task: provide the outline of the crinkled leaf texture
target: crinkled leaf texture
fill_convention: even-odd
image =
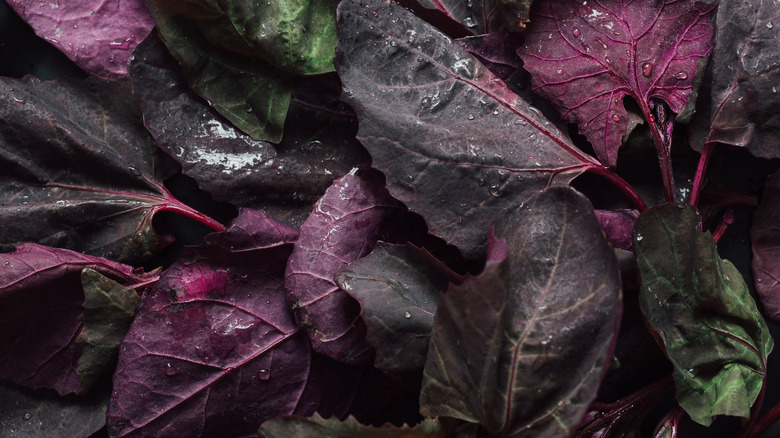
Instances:
[[[288,115],[289,127],[282,143],[278,145],[253,139],[236,128],[189,88],[179,66],[154,32],[138,46],[129,68],[134,94],[144,115],[144,123],[161,148],[176,158],[182,166],[182,172],[196,180],[200,188],[218,200],[262,210],[277,220],[300,225],[315,203],[336,177],[346,174],[352,167],[368,160],[367,153],[354,137],[357,128],[353,115],[328,102],[324,103],[294,100]],[[337,100],[342,88],[334,76],[310,85],[320,93]],[[305,99],[313,93],[299,86],[295,94]]]
[[[54,45],[86,72],[105,79],[116,79],[127,74],[127,67],[131,53],[135,46],[148,35],[155,25],[143,0],[126,0],[109,2],[105,0],[58,1],[42,2],[38,0],[10,0],[6,2],[35,30],[37,35]]]
[[[109,82],[95,79],[44,81],[28,77],[22,80],[0,78],[0,185],[0,243],[34,242],[50,246],[62,247],[123,262],[134,264],[156,252],[169,242],[156,233],[151,224],[155,212],[166,210],[175,211],[201,220],[218,229],[223,227],[175,199],[163,186],[162,179],[171,175],[174,168],[169,158],[162,155],[143,125],[126,81]]]
[[[635,125],[635,115],[629,113],[624,106],[624,98],[630,97],[638,103],[646,119],[651,115],[650,109],[662,101],[675,113],[679,114],[687,103],[700,60],[706,58],[711,52],[713,28],[710,20],[716,6],[696,1],[654,0],[615,0],[593,1],[567,0],[539,0],[535,5],[531,22],[525,34],[525,44],[519,51],[526,69],[531,73],[534,90],[554,104],[567,122],[578,123],[580,132],[588,138],[601,162],[615,167],[622,139]]]
[[[92,323],[83,319],[85,295],[96,292],[84,290],[89,286],[82,281],[82,271],[88,269],[103,276],[100,281],[113,279],[125,285],[138,285],[151,281],[153,277],[134,273],[132,267],[67,250],[26,243],[17,246],[13,252],[0,254],[0,307],[2,314],[0,321],[0,379],[32,388],[51,388],[62,394],[87,392],[97,376],[105,372],[108,360],[83,358],[82,354],[86,351],[81,341],[86,333],[110,335],[112,331],[122,332],[120,338],[127,329],[130,321],[112,320],[118,326],[109,331],[92,324],[89,330],[84,327]],[[86,369],[91,369],[91,373],[84,374]]]
[[[638,217],[634,233],[634,245],[641,281],[640,306],[665,349],[667,356],[673,364],[677,400],[695,422],[709,426],[715,416],[726,415],[750,418],[750,409],[760,392],[765,377],[767,357],[773,345],[766,323],[757,308],[741,275],[731,262],[720,258],[711,234],[698,231],[698,215],[694,207],[667,204],[649,209]]]
[[[335,279],[339,287],[359,302],[361,306],[361,315],[367,326],[366,339],[376,352],[374,366],[384,371],[393,372],[420,369],[424,366],[437,303],[440,295],[450,283],[460,283],[462,278],[425,250],[412,245],[396,246],[380,242],[371,254],[355,261],[337,275]]]
[[[158,283],[146,294],[130,329],[120,348],[119,362],[113,381],[113,392],[107,415],[111,436],[144,436],[167,437],[196,436],[253,436],[263,421],[278,415],[293,413],[304,391],[310,370],[311,356],[307,339],[295,323],[287,302],[282,279],[285,263],[297,234],[296,230],[280,225],[258,211],[243,210],[225,233],[208,235],[203,246],[186,249],[180,258],[163,273]]]
[[[780,3],[771,1],[748,2],[731,0],[721,2],[717,12],[715,43],[712,59],[712,69],[713,73],[711,106],[712,110],[709,132],[706,141],[747,148],[753,155],[766,158],[780,158],[780,114],[777,109],[780,105],[780,52],[776,49],[780,43],[780,35],[777,27],[780,23]]]
[[[756,290],[760,299],[766,317],[776,323],[780,324],[780,263],[777,263],[780,259],[780,172],[776,172],[768,178],[763,191],[761,203],[754,213],[750,233],[753,256],[752,263],[752,269]]]
[[[390,196],[384,186],[382,175],[372,168],[356,168],[348,174],[336,180],[316,204],[314,209],[301,228],[301,234],[287,265],[285,281],[299,323],[306,328],[315,351],[346,363],[362,363],[370,360],[374,353],[366,341],[366,327],[360,316],[360,305],[335,283],[335,276],[350,263],[368,254],[373,248],[386,226],[388,215],[405,211],[402,205]]]
[[[509,89],[464,49],[407,10],[388,0],[349,0],[341,3],[338,9],[341,37],[337,51],[337,66],[347,100],[356,110],[360,121],[358,138],[371,154],[374,166],[385,173],[390,193],[428,221],[431,233],[458,247],[466,257],[476,259],[484,256],[489,226],[495,217],[512,206],[521,204],[538,191],[550,185],[565,184],[589,167],[597,166],[594,160],[576,149],[567,137]]]
[[[488,260],[482,273],[448,289],[439,301],[424,376],[420,401],[422,415],[449,416],[480,424],[491,436],[509,437],[570,436],[594,398],[610,360],[621,312],[621,285],[617,261],[586,198],[569,187],[554,187],[527,201],[526,207],[512,210],[496,220],[489,245]]]
[[[316,414],[311,417],[283,416],[272,419],[264,423],[257,434],[261,438],[287,438],[291,437],[300,438],[443,438],[452,436],[451,428],[446,427],[437,419],[427,418],[413,427],[404,425],[400,427],[392,425],[377,427],[362,424],[353,417],[349,417],[342,421],[336,418],[323,418]]]
[[[278,143],[281,139],[292,90],[292,75],[324,74],[333,70],[333,56],[337,36],[333,4],[328,0],[288,0],[269,2],[254,0],[240,0],[225,4],[204,0],[187,1],[149,0],[148,5],[162,39],[182,67],[192,88],[226,118],[256,140],[266,140]]]

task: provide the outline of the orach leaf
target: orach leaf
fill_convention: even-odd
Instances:
[[[440,299],[424,374],[420,404],[423,415],[453,417],[480,424],[491,436],[506,437],[570,436],[595,396],[610,359],[620,317],[621,293],[618,265],[612,250],[606,242],[588,200],[571,188],[554,187],[529,200],[526,207],[514,210],[497,219],[489,246],[488,260],[483,272],[448,290]]]
[[[162,274],[161,279],[144,298],[131,327],[120,348],[119,363],[113,381],[113,393],[108,412],[109,433],[114,436],[136,435],[162,437],[177,436],[248,436],[255,433],[262,422],[274,416],[293,413],[304,389],[310,368],[310,349],[305,336],[296,325],[288,305],[282,279],[285,263],[297,232],[268,219],[263,213],[241,209],[239,216],[225,233],[209,235],[203,246],[186,249],[181,258]]]
[[[0,253],[0,306],[2,312],[0,319],[0,379],[33,388],[54,388],[59,394],[85,393],[94,382],[94,377],[106,371],[106,361],[96,363],[83,355],[84,350],[79,340],[85,336],[108,335],[112,332],[122,337],[121,320],[115,322],[120,326],[109,331],[92,325],[86,335],[86,322],[81,320],[85,304],[85,293],[81,270],[87,268],[126,285],[139,285],[153,281],[156,277],[134,273],[132,267],[67,250],[46,247],[28,243],[19,245],[11,253]]]
[[[256,140],[280,141],[292,91],[292,75],[320,74],[333,71],[333,55],[337,37],[333,4],[327,0],[287,0],[270,3],[257,0],[234,1],[226,5],[204,0],[190,1],[148,0],[148,5],[163,41],[182,67],[192,88],[212,105],[218,112]]]
[[[763,308],[765,316],[780,325],[780,262],[780,212],[780,172],[776,172],[768,178],[763,191],[761,203],[754,213],[750,233],[753,256],[752,263],[752,271],[755,282],[755,286]]]
[[[370,252],[381,235],[389,214],[404,211],[402,205],[388,194],[382,183],[381,175],[376,170],[355,168],[348,174],[336,180],[317,203],[313,211],[301,227],[301,235],[288,262],[285,277],[285,285],[289,291],[299,323],[306,327],[314,350],[344,363],[359,363],[368,361],[373,353],[365,340],[366,328],[360,317],[360,306],[355,300],[337,286],[334,277],[350,263]]]
[[[336,177],[346,174],[353,166],[369,160],[366,152],[354,138],[356,124],[352,114],[332,116],[336,111],[329,107],[316,111],[310,109],[310,102],[294,100],[289,115],[291,126],[280,145],[253,139],[236,128],[188,87],[179,66],[156,35],[152,34],[137,47],[129,69],[134,93],[144,115],[145,124],[161,148],[176,158],[182,166],[183,173],[195,179],[200,188],[219,200],[240,206],[261,209],[279,221],[300,225],[314,204]],[[335,102],[340,92],[340,85],[335,81],[314,84],[323,95],[331,82],[335,82],[331,95]]]
[[[653,107],[663,101],[675,113],[679,114],[687,103],[700,60],[708,56],[712,47],[711,38],[713,30],[710,20],[716,6],[700,2],[668,0],[652,1],[634,1],[612,0],[583,2],[579,0],[539,0],[535,5],[531,23],[525,33],[525,45],[518,51],[532,77],[533,89],[555,105],[566,121],[577,123],[580,131],[588,138],[601,161],[608,166],[616,166],[618,149],[634,124],[624,105],[624,98],[629,97],[636,101],[648,121]]]
[[[335,279],[340,288],[358,301],[361,306],[361,315],[367,326],[367,340],[376,352],[374,366],[384,371],[398,371],[423,369],[436,307],[439,296],[450,283],[460,283],[462,278],[424,250],[410,245],[398,246],[379,243],[371,254],[355,261],[337,275]]]
[[[698,231],[698,215],[694,207],[668,204],[653,208],[638,217],[634,233],[634,246],[641,279],[640,305],[650,324],[657,333],[674,368],[677,400],[694,421],[708,426],[718,414],[750,418],[750,410],[760,391],[764,381],[767,357],[773,345],[768,329],[740,274],[731,262],[720,258],[711,234]]]
[[[466,30],[468,34],[479,35],[503,30],[507,27],[507,23],[503,14],[502,1],[496,0],[471,1],[449,0],[402,0],[402,3],[417,3],[424,8],[437,11],[450,19],[460,23]]]
[[[520,57],[516,54],[516,48],[520,45],[523,40],[521,35],[515,32],[504,31],[457,39],[456,43],[471,53],[495,75],[506,82],[511,75],[521,68],[522,64]]]
[[[780,23],[780,4],[772,2],[723,1],[718,8],[716,27],[715,46],[713,53],[712,112],[709,133],[706,141],[720,143],[747,148],[754,155],[767,158],[780,158],[780,116],[777,109],[780,105],[780,53],[776,49],[780,41],[777,27]]]
[[[164,158],[142,125],[140,116],[129,92],[129,85],[123,81],[111,82],[96,80],[65,80],[46,82],[30,77],[22,80],[0,78],[0,185],[0,243],[32,242],[65,248],[129,263],[137,263],[169,243],[157,234],[151,225],[155,212],[167,210],[190,216],[219,230],[225,227],[175,199],[162,184],[162,179],[170,175],[173,168]]]
[[[287,438],[291,437],[302,438],[438,438],[453,437],[451,428],[444,427],[438,419],[427,418],[413,427],[405,425],[401,427],[390,425],[385,425],[381,427],[375,427],[359,423],[355,418],[350,417],[342,421],[336,418],[323,418],[316,414],[312,417],[283,416],[272,419],[264,423],[257,434],[261,438]]]
[[[385,173],[390,194],[427,219],[432,233],[459,247],[466,257],[477,258],[484,255],[488,229],[495,216],[527,199],[550,184],[565,184],[587,168],[596,166],[595,161],[575,148],[568,138],[542,117],[539,112],[520,99],[466,51],[405,9],[388,0],[347,0],[339,5],[341,39],[338,48],[337,65],[348,102],[356,109],[360,123],[358,137],[371,154],[374,166]]]
[[[10,0],[6,2],[35,30],[37,35],[54,45],[86,72],[105,79],[116,79],[127,74],[127,67],[132,49],[149,34],[155,25],[143,0],[125,0],[108,3],[103,0],[91,0],[42,2],[37,0]]]

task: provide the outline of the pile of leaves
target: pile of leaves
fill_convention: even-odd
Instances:
[[[5,436],[522,437],[621,437],[758,436],[780,417],[780,406],[764,406],[772,342],[767,323],[780,323],[780,174],[754,173],[752,191],[737,191],[722,180],[736,157],[772,170],[780,156],[780,2],[737,0],[439,0],[117,1],[5,0],[21,18],[83,70],[83,75],[52,80],[0,77],[0,426]],[[718,243],[739,214],[751,214],[752,279],[718,254]],[[176,198],[167,182],[181,174],[192,178],[223,212],[217,220]],[[174,215],[212,230],[200,242],[177,251]]]

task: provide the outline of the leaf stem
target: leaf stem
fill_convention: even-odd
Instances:
[[[653,138],[659,162],[664,188],[665,201],[671,203],[675,202],[674,187],[674,181],[672,169],[671,150],[671,141],[673,129],[673,121],[666,120],[666,112],[663,105],[659,103],[655,105],[655,116],[646,102],[640,100],[640,106],[645,118],[648,122],[651,134]],[[661,129],[667,132],[662,134]]]
[[[628,183],[612,170],[606,167],[598,165],[587,166],[586,171],[593,173],[602,177],[611,183],[625,195],[636,209],[640,212],[644,212],[648,209],[647,205],[639,195]]]
[[[712,236],[716,243],[721,239],[729,225],[733,223],[734,218],[733,209],[729,208],[725,212],[722,217],[712,234]]]
[[[714,143],[710,142],[706,142],[703,146],[702,151],[696,172],[691,192],[690,205],[697,207],[700,197],[702,188],[704,183],[704,179],[706,168],[714,146]]]
[[[751,437],[756,437],[760,435],[779,420],[780,420],[780,402],[774,406],[767,412],[755,421],[751,428],[746,436]]]

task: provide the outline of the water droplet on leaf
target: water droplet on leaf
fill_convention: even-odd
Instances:
[[[431,99],[430,97],[426,96],[427,97],[423,97],[421,101],[421,107],[424,109],[430,108],[432,104]]]
[[[468,120],[474,120],[475,118],[476,117],[472,114],[469,114],[467,117]]]
[[[572,32],[573,36],[576,38],[578,38],[580,35],[580,30],[578,28],[574,28]]]
[[[620,116],[617,114],[613,114],[611,117],[613,121],[618,122],[620,121]]]
[[[769,22],[767,22],[766,25],[767,28],[772,29],[773,27],[773,25],[771,21]]]
[[[412,315],[411,314],[411,313],[407,311],[404,313],[404,317],[407,319],[410,319]]]
[[[556,72],[559,75],[561,75],[565,72],[561,69],[557,69]]]
[[[647,77],[651,77],[652,73],[654,66],[653,64],[649,62],[644,62],[641,67],[643,76]]]
[[[259,379],[263,380],[267,380],[270,378],[270,374],[269,370],[266,369],[262,369],[258,371],[257,376]]]
[[[676,79],[680,80],[684,80],[688,78],[688,77],[687,73],[681,71],[681,72],[676,73],[673,77]]]

